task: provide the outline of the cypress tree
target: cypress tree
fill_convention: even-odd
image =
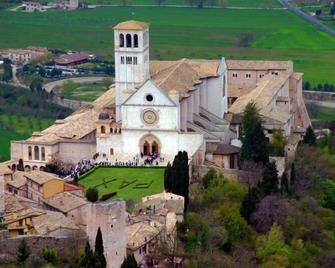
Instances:
[[[251,102],[246,105],[244,112],[242,126],[242,145],[240,153],[241,160],[253,161],[257,163],[261,162],[265,164],[269,161],[267,146],[266,137],[265,137],[261,122],[261,118],[259,117],[257,109],[254,103]]]
[[[303,143],[309,145],[313,146],[316,145],[316,138],[313,128],[310,126],[309,126],[306,131],[305,135],[303,139]]]
[[[106,267],[106,260],[104,255],[104,251],[102,235],[100,227],[99,226],[97,233],[95,243],[95,250],[94,254],[95,260],[95,267],[99,267],[102,268]]]
[[[255,186],[257,187],[248,188],[248,192],[245,196],[242,202],[240,212],[241,216],[249,223],[250,223],[251,215],[255,210],[257,205],[261,199],[262,197],[262,195],[261,190],[259,186]]]
[[[257,163],[261,162],[265,164],[269,161],[269,157],[267,147],[267,143],[263,128],[262,129],[261,122],[257,122],[257,123],[254,130],[254,140],[252,145],[253,151],[252,156],[252,160],[256,162]]]
[[[291,187],[293,187],[296,179],[295,166],[293,162],[291,166],[291,170],[290,183]]]
[[[172,187],[171,183],[172,179],[172,167],[170,163],[171,162],[169,162],[166,167],[164,173],[164,187],[166,192],[170,192],[172,191]]]
[[[138,266],[135,258],[134,255],[128,255],[124,260],[121,266],[121,268],[138,268]]]
[[[281,189],[280,189],[282,194],[290,194],[290,187],[287,175],[285,174],[287,173],[284,173],[281,179]]]
[[[271,195],[269,194],[278,192],[278,171],[277,171],[275,162],[270,162],[266,164],[263,173],[263,177],[261,185],[262,190],[265,195]]]
[[[29,246],[27,244],[25,239],[22,239],[18,247],[17,254],[17,259],[18,263],[23,264],[26,262],[29,257],[31,253]]]

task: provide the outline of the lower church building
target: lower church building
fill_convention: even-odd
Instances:
[[[301,134],[311,124],[302,97],[302,74],[294,72],[292,61],[245,61],[220,59],[216,60],[203,60],[183,59],[175,61],[149,61],[149,25],[143,22],[127,21],[114,26],[115,68],[115,84],[106,92],[90,105],[81,108],[65,119],[56,121],[52,126],[40,132],[33,133],[32,137],[23,141],[11,141],[11,163],[15,165],[22,158],[28,170],[43,168],[47,163],[55,160],[74,164],[83,159],[91,159],[93,155],[98,155],[97,161],[105,161],[110,163],[132,161],[143,164],[147,156],[155,160],[155,164],[166,165],[181,150],[187,151],[190,158],[194,163],[201,164],[206,160],[206,156],[214,151],[226,155],[228,151],[233,151],[236,157],[236,147],[241,146],[240,137],[240,128],[241,120],[235,120],[243,116],[244,107],[251,101],[255,103],[263,119],[267,137],[271,140],[271,133],[276,129],[282,129],[287,137]],[[209,144],[219,148],[206,153]],[[230,164],[226,168],[236,168],[235,164]]]

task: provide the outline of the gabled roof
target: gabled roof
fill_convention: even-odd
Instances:
[[[35,170],[37,171],[23,172],[25,173],[24,176],[28,179],[33,181],[40,185],[42,185],[52,180],[57,180],[63,182],[63,180],[56,175],[51,173],[40,171],[39,171]]]
[[[158,86],[167,92],[174,90],[179,92],[181,98],[186,97],[188,92],[193,90],[195,85],[202,83],[201,79],[212,77],[216,77],[219,75],[218,70],[219,72],[220,60],[198,60],[182,59],[177,61],[150,61],[150,71],[151,77],[155,82]]]
[[[113,27],[114,30],[144,30],[148,28],[149,28],[149,24],[147,23],[133,20],[129,20],[129,21],[122,22]]]
[[[80,207],[87,204],[88,202],[83,198],[68,192],[63,192],[54,195],[42,201],[46,204],[64,213],[66,213],[72,210]]]

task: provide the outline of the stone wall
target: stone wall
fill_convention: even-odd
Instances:
[[[32,254],[40,254],[42,249],[46,247],[50,247],[55,248],[58,252],[58,256],[65,257],[78,256],[85,246],[86,241],[86,237],[66,237],[62,238],[35,236],[19,236],[14,238],[4,239],[0,239],[0,259],[5,260],[15,260],[17,256],[17,249],[22,239],[26,239],[26,241],[31,250]]]
[[[209,170],[211,168],[215,169],[218,173],[223,173],[224,177],[230,180],[238,181],[238,182],[250,185],[250,186],[254,186],[255,185],[261,180],[262,176],[262,172],[260,171],[256,171],[254,172],[241,170],[220,168],[215,166],[207,166],[203,165],[201,166],[194,166],[193,168],[193,172],[196,172],[199,176],[199,178],[202,178]]]
[[[327,92],[311,91],[303,91],[303,95],[304,99],[308,100],[319,101],[328,101],[335,102],[335,93],[331,92]]]

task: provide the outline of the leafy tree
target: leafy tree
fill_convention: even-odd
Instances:
[[[290,253],[290,248],[285,242],[284,236],[281,227],[276,224],[274,224],[271,228],[269,232],[266,236],[264,234],[256,239],[256,254],[259,259],[264,263],[272,260],[276,260],[278,267],[287,267]]]
[[[12,69],[11,63],[12,65],[12,63],[10,59],[5,58],[4,60],[3,67],[3,71],[2,80],[7,82],[11,80],[12,80],[13,76]]]
[[[49,263],[56,264],[58,258],[57,251],[53,248],[47,247],[42,249],[42,255],[43,259]]]
[[[316,138],[313,128],[310,126],[309,126],[306,131],[305,135],[303,139],[303,143],[306,144],[313,146],[316,145]]]
[[[88,188],[86,192],[86,197],[88,200],[89,201],[93,203],[97,202],[98,200],[98,190],[95,188]]]
[[[309,81],[307,81],[303,83],[303,90],[308,90],[306,91],[311,90],[311,85]]]
[[[261,125],[261,120],[258,114],[257,108],[253,102],[248,103],[244,111],[242,126],[242,146],[240,154],[241,160],[252,161],[257,163],[261,162],[264,164],[268,162],[268,154],[267,149],[266,140],[263,129]]]
[[[18,247],[17,252],[17,259],[18,263],[22,264],[26,264],[25,263],[29,257],[31,253],[29,246],[27,244],[25,239],[22,239]]]
[[[320,196],[322,206],[326,208],[331,208],[329,209],[335,210],[335,182],[331,180],[327,180],[323,182],[321,187],[322,189],[321,198]]]
[[[270,153],[274,156],[284,156],[285,149],[286,143],[286,139],[281,129],[279,129],[273,131],[272,140],[270,144],[269,143]]]
[[[121,266],[121,268],[138,268],[138,265],[134,256],[135,255],[130,254],[132,255],[127,255],[127,256],[124,260]]]
[[[216,176],[217,178],[217,174],[215,170],[216,169],[210,168],[208,172],[205,175],[202,180],[204,188],[206,189],[210,186],[211,182],[215,179]]]
[[[264,194],[267,195],[278,192],[278,171],[277,171],[275,162],[270,162],[266,164],[264,169],[263,172],[263,176],[261,184],[261,187]]]

